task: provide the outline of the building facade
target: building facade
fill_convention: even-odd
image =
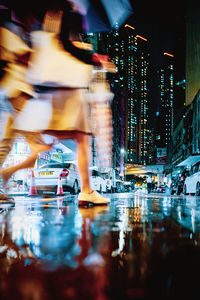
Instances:
[[[123,154],[124,144],[124,137],[125,133],[124,122],[124,117],[125,113],[124,102],[125,97],[124,95],[123,84],[124,84],[121,70],[123,69],[123,65],[122,61],[124,61],[122,58],[124,54],[124,49],[123,44],[120,43],[120,40],[118,28],[116,30],[87,35],[88,36],[84,36],[84,41],[90,42],[92,44],[95,51],[101,54],[108,55],[113,62],[115,63],[117,71],[116,73],[107,74],[107,78],[110,84],[110,87],[114,97],[111,104],[112,111],[113,125],[113,136],[112,159],[112,164],[114,168],[123,168],[124,162],[123,164],[124,158]],[[123,172],[123,170],[119,170],[119,172]]]
[[[149,93],[148,82],[149,52],[147,39],[137,34],[134,28],[127,24],[121,28],[119,32],[122,47],[124,54],[122,58],[121,56],[119,69],[121,73],[121,78],[123,78],[123,87],[125,98],[125,159],[126,163],[135,164],[140,164],[144,165],[149,164],[151,159],[150,140],[151,132],[150,134],[149,113]]]
[[[150,101],[149,84],[150,77],[149,70],[149,44],[145,37],[138,35],[134,27],[127,24],[119,29],[117,28],[110,32],[97,33],[97,34],[88,36],[87,40],[95,44],[97,53],[107,54],[117,67],[117,74],[108,74],[108,77],[114,97],[112,102],[113,124],[113,161],[114,167],[121,165],[123,161],[130,164],[140,164],[145,165],[152,164],[154,152],[153,137],[152,138],[153,131],[150,124],[149,117],[149,105]]]
[[[174,62],[173,60],[174,56],[172,54],[165,52],[163,55],[163,63],[157,73],[158,75],[160,98],[158,110],[156,118],[156,137],[157,159],[157,163],[160,164],[159,158],[159,153],[161,150],[166,153],[161,163],[164,164],[166,163],[167,155],[167,150],[169,147],[172,140],[173,128],[173,110],[174,88],[174,65],[173,67]]]

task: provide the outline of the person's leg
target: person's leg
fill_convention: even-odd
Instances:
[[[37,159],[39,153],[41,152],[50,150],[52,146],[52,144],[45,144],[40,134],[38,133],[26,133],[24,132],[23,134],[25,137],[30,147],[32,154],[24,161],[14,166],[7,168],[1,170],[0,174],[2,177],[4,182],[4,186],[6,186],[6,184],[9,179],[15,172],[20,170],[29,168],[33,168]]]
[[[75,135],[78,145],[77,151],[78,165],[79,171],[81,179],[81,192],[86,193],[91,193],[92,191],[90,184],[89,164],[89,137],[87,134],[81,133],[77,133],[76,136]]]
[[[35,153],[33,154],[27,158],[24,162],[20,163],[17,165],[3,169],[2,169],[0,173],[2,177],[4,182],[4,186],[6,186],[7,182],[12,175],[17,171],[23,169],[29,168],[33,168],[38,155],[38,153]]]
[[[0,170],[8,154],[11,150],[15,139],[16,137],[16,132],[13,127],[13,125],[15,118],[16,115],[21,112],[24,106],[30,97],[30,96],[24,93],[22,93],[17,97],[8,99],[12,106],[13,107],[14,113],[11,113],[7,121],[5,133],[3,138],[0,142]]]
[[[46,130],[44,133],[52,135],[56,137],[60,140],[65,139],[71,139],[75,140],[78,144],[77,159],[78,157],[78,166],[81,182],[81,192],[78,197],[79,203],[79,205],[86,205],[92,203],[90,204],[100,205],[107,204],[111,201],[110,200],[103,197],[97,192],[92,190],[90,183],[89,161],[89,136],[85,133],[74,131],[57,132],[52,130]]]
[[[8,118],[4,135],[3,139],[0,142],[0,176],[2,176],[3,182],[3,188],[5,189],[6,188],[7,178],[5,181],[2,175],[2,168],[3,164],[12,148],[14,141],[16,137],[16,132],[13,127],[13,124],[15,119],[15,115],[17,115],[23,108],[26,102],[30,97],[30,96],[23,93],[22,93],[17,97],[8,99],[8,100],[11,104],[14,110],[14,113],[10,113],[10,115]],[[1,191],[0,195],[0,199],[8,199],[8,197]]]
[[[4,137],[0,143],[0,170],[1,168],[0,175],[3,180],[3,185],[5,189],[8,180],[15,172],[22,169],[34,167],[35,162],[37,158],[38,153],[43,151],[47,151],[49,149],[47,145],[43,142],[41,142],[41,138],[40,134],[36,133],[32,133],[18,132],[13,126],[15,118],[23,109],[30,97],[29,95],[22,93],[17,97],[9,99],[10,103],[11,103],[14,110],[14,114],[11,114],[8,119],[7,123]],[[15,166],[10,167],[5,169],[1,169],[3,164],[12,148],[15,139],[18,134],[25,136],[29,145],[31,149],[32,153],[25,161]]]
[[[52,135],[56,137],[60,140],[65,139],[72,139],[76,141],[78,146],[77,149],[78,168],[79,170],[81,181],[81,191],[85,193],[91,193],[92,191],[90,184],[89,163],[89,138],[88,134],[76,131],[60,131],[62,132],[56,131],[58,132],[51,130],[46,130],[44,133]]]
[[[11,150],[14,142],[14,140],[16,136],[14,130],[12,128],[13,121],[13,117],[11,114],[8,119],[6,127],[5,134],[3,138],[0,142],[0,170],[2,166],[6,159],[8,154]]]
[[[90,204],[99,205],[104,205],[109,203],[110,201],[109,199],[105,198],[96,191],[93,191],[90,184],[89,160],[89,138],[87,134],[81,133],[77,133],[75,137],[78,143],[78,166],[81,179],[81,192],[78,197],[79,203],[79,205],[86,205]]]

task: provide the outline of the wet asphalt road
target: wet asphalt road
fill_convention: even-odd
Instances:
[[[90,300],[169,299],[195,299],[199,292],[200,250],[200,197],[184,196],[175,196],[135,193],[124,193],[120,194],[108,194],[112,203],[108,206],[78,207],[77,196],[71,196],[52,198],[45,198],[15,197],[15,204],[7,203],[0,203],[0,299],[33,300],[55,300],[69,299]]]

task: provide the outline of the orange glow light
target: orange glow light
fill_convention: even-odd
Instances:
[[[147,39],[139,35],[136,35],[136,38],[139,38],[145,41],[147,41]]]
[[[164,55],[171,56],[169,57],[173,57],[175,56],[169,53],[165,52],[164,51]]]
[[[125,27],[128,27],[134,30],[136,29],[128,24],[125,24]]]

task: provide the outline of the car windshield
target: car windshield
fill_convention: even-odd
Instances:
[[[50,164],[46,164],[40,167],[41,168],[49,168],[47,169],[56,168],[69,168],[70,164],[71,163],[54,163]]]

